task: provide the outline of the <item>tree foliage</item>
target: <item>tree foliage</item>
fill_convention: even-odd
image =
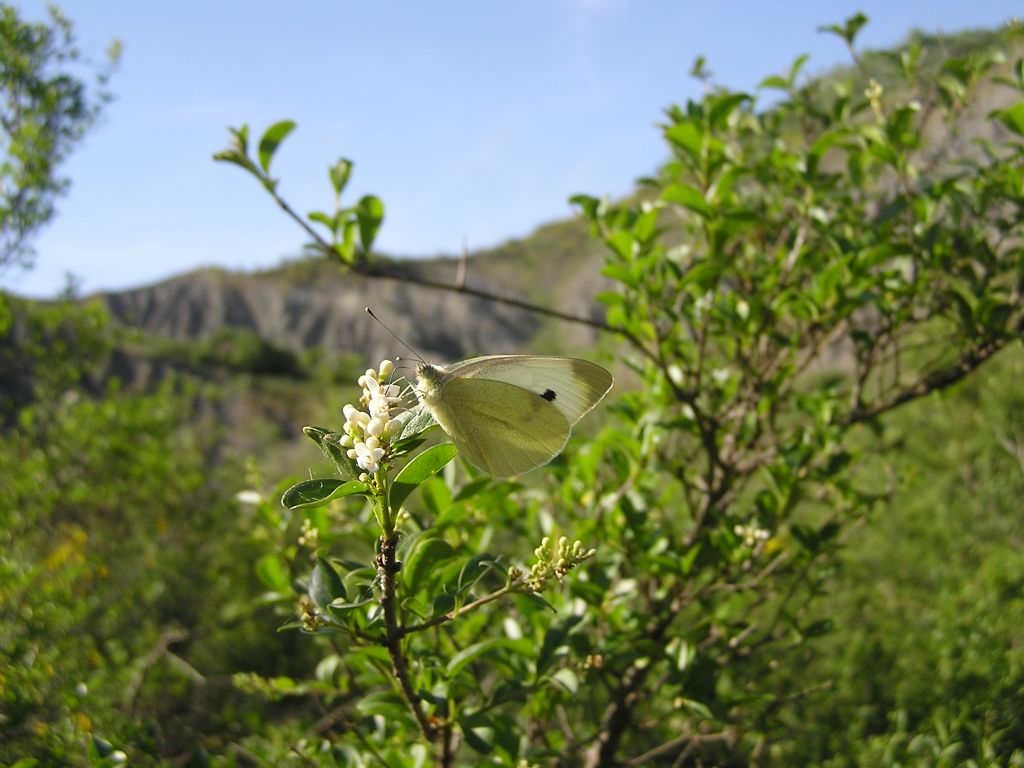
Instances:
[[[24,20],[15,6],[0,3],[0,154],[0,267],[31,262],[34,255],[31,240],[54,215],[56,198],[67,189],[69,182],[60,172],[63,163],[95,122],[110,96],[106,86],[111,69],[120,54],[117,42],[111,45],[108,64],[98,69],[91,85],[82,73],[90,67],[76,44],[72,23],[54,5],[50,9],[48,22],[32,22]]]
[[[260,575],[288,612],[297,599],[299,617],[284,626],[334,639],[316,678],[339,723],[327,763],[407,765],[670,765],[777,763],[807,760],[807,741],[791,717],[794,707],[835,682],[796,674],[806,651],[835,630],[838,613],[820,609],[834,582],[841,544],[895,489],[864,469],[866,457],[885,437],[889,413],[958,384],[1022,334],[1024,173],[1021,64],[1003,75],[1004,50],[991,48],[944,59],[915,41],[893,57],[904,84],[890,92],[869,74],[854,42],[866,18],[860,14],[832,28],[854,55],[857,76],[825,84],[800,78],[805,56],[761,87],[781,96],[771,109],[760,109],[755,95],[712,86],[701,99],[668,109],[662,131],[672,157],[632,200],[617,204],[581,194],[573,199],[608,252],[603,273],[615,286],[596,297],[608,308],[604,321],[549,315],[596,325],[625,341],[614,353],[636,383],[618,395],[614,423],[530,486],[438,470],[436,447],[409,460],[428,425],[413,415],[393,434],[385,427],[380,456],[365,464],[352,417],[344,430],[308,429],[341,476],[303,482],[284,495],[285,513],[263,512],[280,541]],[[314,239],[313,245],[354,272],[381,277],[367,242],[353,250],[359,207],[308,217],[329,230],[326,238],[291,211],[268,174],[269,154],[294,124],[278,123],[261,140],[259,165],[248,156],[246,127],[236,132],[234,146],[217,157],[248,169]],[[957,135],[980,83],[995,83],[1010,95],[963,152],[938,152],[933,137]],[[1019,722],[980,722],[960,735],[985,765],[1021,759]],[[579,570],[552,592],[521,588],[529,551],[542,536],[533,569],[550,568],[552,539],[562,534],[585,543],[554,557]],[[461,284],[431,287],[484,295]]]

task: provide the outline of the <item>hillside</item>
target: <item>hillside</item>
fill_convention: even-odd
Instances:
[[[539,337],[547,326],[540,318],[523,310],[470,296],[389,279],[372,279],[343,272],[339,265],[318,258],[289,262],[276,269],[246,274],[214,269],[195,271],[163,282],[126,291],[102,293],[88,298],[101,301],[119,324],[159,337],[185,341],[205,340],[224,327],[241,327],[295,352],[317,348],[328,354],[355,353],[370,360],[404,353],[384,328],[367,317],[363,307],[372,306],[380,318],[424,356],[443,361],[485,352],[509,352],[546,345]],[[541,227],[533,235],[466,258],[465,285],[583,316],[596,316],[598,309],[590,298],[601,288],[599,247],[587,238],[583,225],[572,220]],[[385,260],[387,270],[396,276],[455,284],[459,270],[459,259],[442,257],[416,260]],[[558,328],[558,347],[567,349],[592,345],[596,338],[592,330],[566,323]]]

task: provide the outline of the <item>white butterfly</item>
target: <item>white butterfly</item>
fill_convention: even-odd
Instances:
[[[418,366],[416,390],[420,400],[468,461],[497,477],[523,473],[548,463],[564,449],[574,424],[602,400],[612,386],[613,376],[601,366],[582,359],[552,356],[512,355],[494,355],[475,358],[446,367],[424,363]]]

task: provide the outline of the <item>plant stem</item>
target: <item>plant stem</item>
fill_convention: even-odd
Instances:
[[[392,662],[393,672],[426,740],[433,742],[437,733],[422,709],[421,699],[415,691],[409,678],[407,665],[401,649],[402,630],[398,623],[396,600],[397,574],[400,569],[396,554],[398,539],[397,533],[391,532],[388,536],[382,535],[380,540],[381,550],[377,558],[378,573],[382,587],[381,604],[385,619],[385,634],[382,644],[387,648]]]
[[[511,583],[492,593],[465,605],[421,623],[399,629],[401,637],[428,629],[447,622],[497,599],[513,591]]]

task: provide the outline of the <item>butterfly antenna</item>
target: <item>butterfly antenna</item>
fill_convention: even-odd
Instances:
[[[367,314],[383,327],[391,336],[414,355],[422,364],[427,362],[420,356],[418,352],[414,349],[394,332],[391,328],[377,317],[369,307],[364,307]]]

